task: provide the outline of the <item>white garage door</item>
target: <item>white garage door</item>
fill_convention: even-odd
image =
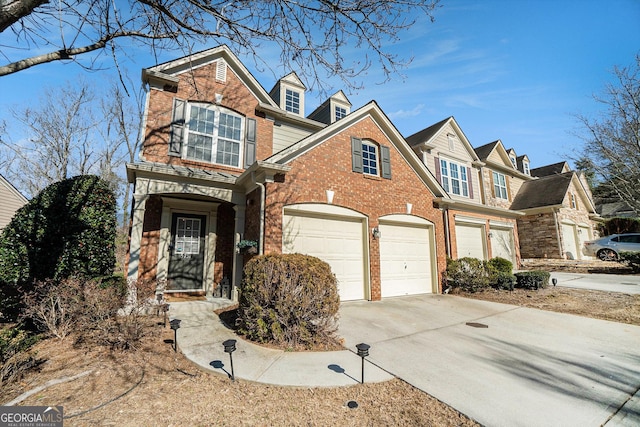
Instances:
[[[330,266],[338,281],[339,294],[342,301],[365,299],[365,264],[363,237],[363,225],[362,220],[349,218],[333,218],[325,216],[310,216],[297,213],[285,213],[283,228],[283,253],[299,253],[315,256],[327,262]]]
[[[584,247],[584,242],[592,239],[591,235],[591,231],[589,227],[582,225],[578,225],[578,247],[577,254],[579,259],[591,259],[591,257],[585,255],[582,251]]]
[[[381,222],[379,228],[381,233],[380,244],[381,296],[386,297],[427,293],[431,293],[433,288],[432,265],[432,253],[430,241],[430,228],[411,225],[385,223]]]
[[[500,257],[508,260],[514,263],[515,261],[515,255],[513,233],[513,229],[501,229],[491,228],[491,241],[492,257]]]
[[[455,224],[457,251],[458,258],[469,257],[476,258],[482,260],[486,259],[484,248],[484,230],[482,226],[477,225]]]
[[[579,259],[577,248],[575,226],[571,224],[565,224],[561,224],[563,242],[564,246],[563,249],[567,259]]]

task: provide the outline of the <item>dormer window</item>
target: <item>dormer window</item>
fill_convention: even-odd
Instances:
[[[515,156],[510,156],[510,159],[512,164],[514,168],[517,168],[517,161]]]
[[[347,115],[347,111],[344,107],[336,105],[335,108],[335,119],[336,121],[339,120]]]
[[[285,110],[292,113],[296,114],[300,114],[300,93],[287,88],[285,94]]]
[[[523,170],[526,175],[530,176],[530,169],[529,162],[525,161],[523,161]]]

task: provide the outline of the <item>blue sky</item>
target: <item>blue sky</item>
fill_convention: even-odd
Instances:
[[[401,76],[393,76],[392,80],[382,84],[383,77],[373,68],[364,79],[365,89],[347,95],[356,109],[371,100],[376,100],[403,135],[407,136],[453,115],[475,148],[500,138],[507,148],[514,148],[519,155],[528,154],[533,168],[566,159],[569,152],[580,147],[581,141],[574,133],[581,130],[574,114],[596,115],[601,107],[593,101],[592,95],[601,93],[606,83],[614,81],[611,72],[614,66],[629,66],[640,51],[640,0],[559,0],[555,1],[493,0],[442,0],[441,7],[435,13],[436,22],[420,21],[390,48],[414,60]],[[39,92],[46,86],[61,86],[69,79],[83,78],[101,84],[108,75],[115,75],[114,69],[91,73],[74,64],[53,64],[38,66],[11,76],[0,77],[0,120],[9,118],[8,107],[23,108],[38,101]],[[141,68],[155,65],[150,56],[134,54],[135,60],[123,61],[133,80],[138,83]],[[273,73],[253,71],[254,75],[268,91],[276,81]],[[312,111],[324,100],[307,93],[306,112]],[[173,59],[171,54],[162,56],[161,61]],[[251,70],[251,61],[241,58]],[[342,88],[336,79],[334,91]],[[356,51],[347,49],[347,56]],[[273,61],[279,60],[274,51]],[[282,76],[290,70],[282,70]],[[15,134],[19,129],[11,128]]]

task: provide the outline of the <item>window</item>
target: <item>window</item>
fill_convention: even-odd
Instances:
[[[240,166],[240,153],[242,141],[242,125],[243,121],[241,117],[213,105],[201,104],[189,104],[185,157],[189,159],[238,167]]]
[[[200,219],[194,218],[189,218],[177,217],[177,229],[175,237],[175,248],[174,253],[186,255],[189,254],[199,254],[200,250]]]
[[[370,175],[378,175],[378,156],[377,145],[371,143],[363,140],[362,145],[362,150],[363,172]]]
[[[335,106],[335,119],[336,121],[339,120],[347,115],[346,110],[344,107],[339,106]]]
[[[297,92],[286,88],[285,95],[285,110],[292,113],[296,114],[300,114],[300,94]]]
[[[449,193],[469,197],[469,186],[466,166],[453,162],[444,159],[440,159],[440,175],[443,187]]]
[[[523,170],[525,174],[530,176],[530,169],[529,162],[525,161],[523,161]]]
[[[573,209],[577,209],[577,202],[576,197],[574,193],[570,193],[570,207]]]
[[[503,199],[508,200],[508,195],[505,175],[493,171],[493,177],[494,189],[495,197]]]
[[[515,156],[510,156],[510,160],[514,168],[517,168],[517,160]]]

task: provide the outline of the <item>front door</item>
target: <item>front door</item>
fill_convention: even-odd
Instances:
[[[172,215],[171,238],[171,244],[169,249],[168,290],[203,290],[205,235],[206,218],[202,215],[175,213]]]

